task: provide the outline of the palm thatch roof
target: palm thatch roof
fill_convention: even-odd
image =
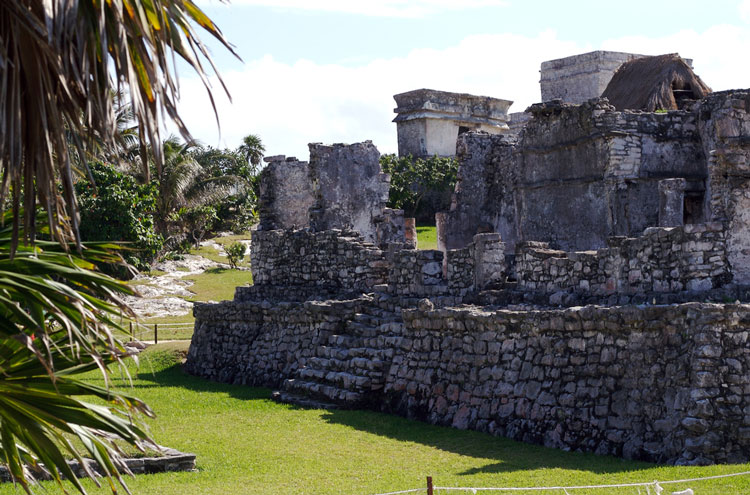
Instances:
[[[627,109],[640,110],[652,112],[659,110],[680,110],[682,102],[701,99],[712,91],[693,71],[692,69],[677,53],[664,55],[639,58],[622,64],[615,74],[602,95],[607,98],[611,104],[621,111]]]

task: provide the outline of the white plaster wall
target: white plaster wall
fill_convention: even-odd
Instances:
[[[433,119],[426,119],[426,147],[427,155],[432,156],[436,154],[442,156],[455,156],[456,152],[456,144],[459,129],[458,122]]]

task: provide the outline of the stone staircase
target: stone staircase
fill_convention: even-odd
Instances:
[[[327,337],[325,345],[318,346],[314,357],[309,359],[304,367],[298,369],[293,377],[284,381],[280,390],[273,394],[274,400],[306,407],[327,408],[366,408],[371,404],[378,404],[394,353],[394,348],[401,343],[403,327],[399,309],[380,304],[375,300],[347,322],[341,332]]]

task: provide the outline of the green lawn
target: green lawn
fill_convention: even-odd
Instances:
[[[161,444],[197,454],[198,472],[143,475],[127,481],[135,495],[320,494],[367,495],[424,486],[425,476],[431,475],[438,486],[490,487],[604,484],[690,478],[750,470],[750,465],[699,467],[664,467],[589,454],[571,453],[518,443],[484,434],[438,427],[374,412],[305,410],[268,401],[270,390],[213,383],[185,375],[175,363],[174,351],[186,349],[187,343],[154,347],[142,355],[140,371],[135,374],[134,393],[152,406],[159,418],[150,422],[152,436]],[[697,495],[750,493],[750,478],[743,477],[665,486],[664,495],[691,486]],[[593,495],[638,494],[634,489],[580,490],[570,491],[571,495]],[[21,493],[18,488],[6,484],[0,487],[0,495]],[[45,483],[48,493],[62,493],[53,484]],[[93,494],[109,493],[106,488],[96,489],[89,483]]]
[[[423,250],[433,250],[437,249],[436,226],[417,226],[417,237],[418,241],[417,245],[418,249]]]

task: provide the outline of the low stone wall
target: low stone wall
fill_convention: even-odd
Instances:
[[[317,347],[325,344],[327,338],[341,328],[344,323],[360,311],[367,298],[355,300],[291,302],[248,301],[242,302],[227,301],[217,304],[196,304],[194,308],[196,323],[185,367],[189,373],[219,382],[258,386],[277,386],[315,355]]]
[[[693,303],[667,306],[580,307],[566,309],[485,311],[472,307],[398,310],[399,299],[381,295],[350,300],[295,303],[252,301],[196,305],[196,328],[186,364],[187,372],[221,382],[276,387],[308,363],[360,313],[374,315],[385,309],[401,313],[404,328],[398,339],[370,339],[370,344],[389,354],[383,391],[374,391],[367,401],[373,407],[437,424],[471,429],[568,450],[581,450],[658,462],[695,464],[749,462],[750,451],[750,386],[746,383],[750,367],[750,305]],[[336,359],[353,359],[343,354]]]
[[[444,269],[443,252],[435,250],[416,250],[404,243],[390,243],[386,252],[365,241],[357,232],[334,230],[316,232],[307,229],[259,231],[254,232],[250,253],[255,289],[239,288],[240,299],[248,291],[265,291],[287,300],[303,299],[322,288],[333,294],[338,290],[367,292],[377,285],[387,284],[391,293],[399,295],[426,296],[452,295],[462,297],[471,291],[504,281],[506,270],[504,247],[498,234],[478,234],[470,245],[463,249],[449,251],[447,265]],[[285,296],[283,287],[289,287],[290,296]],[[281,292],[274,292],[277,287]]]
[[[256,285],[271,284],[282,286],[329,286],[365,290],[375,285],[385,283],[387,274],[383,252],[372,244],[364,241],[361,235],[353,231],[330,230],[318,232],[307,230],[286,231],[275,230],[271,231],[255,231],[250,254],[254,281]]]
[[[730,268],[727,262],[725,236],[721,223],[710,223],[671,228],[649,228],[639,238],[611,238],[610,247],[596,251],[572,252],[568,253],[549,249],[544,243],[520,243],[517,250],[516,269],[519,289],[524,290],[550,293],[564,291],[595,295],[622,294],[639,294],[690,291],[705,291],[722,286],[731,281]]]
[[[750,393],[746,378],[750,368],[748,329],[750,306],[691,303],[677,306],[599,307],[523,312],[502,310],[493,312],[463,309],[444,309],[427,312],[414,309],[404,311],[405,336],[400,353],[394,359],[385,391],[390,407],[405,415],[437,424],[474,429],[552,447],[670,463],[746,462],[750,457]]]

